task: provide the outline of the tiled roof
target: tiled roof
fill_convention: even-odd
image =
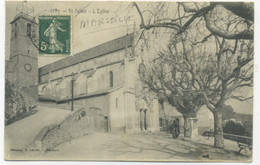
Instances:
[[[73,56],[65,58],[55,62],[39,68],[39,75],[43,75],[48,73],[50,71],[54,71],[74,65],[80,62],[89,60],[106,54],[123,49],[127,47],[132,46],[133,38],[133,33],[110,41],[105,43],[89,49],[76,54]]]

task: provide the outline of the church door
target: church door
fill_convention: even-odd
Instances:
[[[143,121],[142,108],[140,111],[140,128],[142,132],[143,130]]]
[[[145,109],[143,110],[142,108],[140,111],[140,125],[141,131],[147,130],[148,129],[147,120],[147,110]]]
[[[147,110],[144,110],[144,130],[147,130]]]

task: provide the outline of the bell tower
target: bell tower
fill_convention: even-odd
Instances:
[[[32,8],[28,2],[25,1],[18,4],[16,10],[16,15],[11,23],[10,21],[11,26],[11,30],[10,53],[10,60],[12,64],[12,74],[11,83],[17,87],[21,88],[23,90],[33,97],[37,99],[38,97],[38,86],[37,88],[38,82],[38,50],[33,41],[34,36],[38,30],[38,25],[33,18],[34,14],[34,8]]]

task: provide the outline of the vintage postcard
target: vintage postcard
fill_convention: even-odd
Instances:
[[[55,160],[116,161],[219,162],[252,162],[253,142],[253,85],[254,51],[254,2],[193,2],[111,1],[10,1],[6,0],[5,71],[5,139],[4,154],[5,160]]]

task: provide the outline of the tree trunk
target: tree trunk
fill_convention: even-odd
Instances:
[[[166,129],[167,133],[171,132],[168,119],[169,118],[165,117],[165,121]]]
[[[222,111],[215,110],[217,111],[215,112],[213,112],[214,118],[214,147],[219,148],[223,148],[224,146],[223,128],[222,117]]]
[[[191,138],[192,132],[191,126],[191,122],[189,118],[190,118],[190,117],[183,115],[184,121],[184,137],[187,138]]]

